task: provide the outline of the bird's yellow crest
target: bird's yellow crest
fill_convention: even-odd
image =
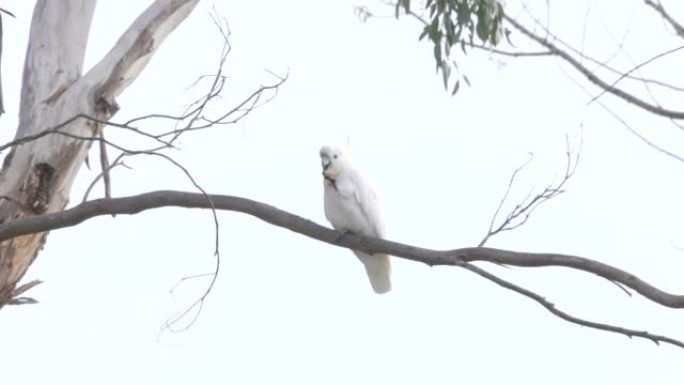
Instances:
[[[349,137],[347,137],[346,142],[342,149],[342,151],[344,155],[347,159],[349,159],[351,154],[351,141]]]

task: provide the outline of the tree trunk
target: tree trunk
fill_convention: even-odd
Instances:
[[[61,133],[53,133],[14,147],[5,158],[0,173],[0,223],[38,214],[61,211],[66,207],[74,179],[84,160],[93,141],[78,138],[95,138],[103,127],[85,116],[106,122],[118,109],[115,99],[140,73],[166,36],[182,22],[197,4],[198,0],[157,0],[132,24],[106,56],[86,74],[82,76],[82,68],[89,31],[96,0],[71,0],[67,2],[40,0],[35,5],[24,71],[17,139],[33,135],[58,127]],[[47,232],[17,237],[0,243],[0,305],[25,303],[31,300],[18,297],[34,284],[17,285],[36,257],[45,242]]]

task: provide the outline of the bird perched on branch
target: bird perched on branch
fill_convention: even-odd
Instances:
[[[370,181],[352,166],[345,152],[338,148],[330,146],[323,146],[320,151],[324,180],[324,207],[326,217],[334,229],[372,237],[385,238],[385,226],[377,195]],[[391,269],[389,256],[385,254],[373,254],[355,250],[353,251],[363,264],[367,273],[373,290],[379,294],[385,293],[391,290],[390,273]]]

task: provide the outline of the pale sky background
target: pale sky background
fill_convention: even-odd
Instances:
[[[384,9],[379,1],[279,1],[203,2],[163,45],[136,83],[122,95],[116,121],[154,112],[180,113],[190,96],[186,88],[197,76],[213,72],[222,46],[209,14],[213,4],[231,26],[233,50],[227,64],[229,96],[221,107],[227,109],[260,84],[274,81],[266,70],[290,76],[277,97],[240,124],[187,135],[176,155],[208,192],[250,197],[325,224],[318,147],[351,139],[352,158],[381,188],[391,240],[437,249],[473,246],[482,238],[512,172],[532,152],[536,155],[513,194],[519,198],[559,177],[564,167],[565,133],[576,139],[583,127],[584,145],[581,163],[567,193],[542,207],[524,227],[493,239],[489,245],[514,250],[557,252],[589,257],[623,268],[672,293],[684,293],[681,277],[684,270],[681,197],[683,165],[648,148],[596,105],[587,106],[588,96],[569,79],[578,77],[552,59],[491,60],[486,52],[458,59],[473,84],[454,97],[443,91],[427,42],[417,43],[419,28],[411,19],[379,18],[363,23],[354,15],[353,6],[367,4],[374,10]],[[579,327],[558,319],[533,302],[462,270],[394,259],[393,291],[384,297],[373,294],[361,265],[350,251],[324,244],[238,213],[220,212],[221,273],[196,323],[185,333],[159,332],[166,319],[196,298],[209,281],[197,278],[178,287],[175,298],[168,292],[181,277],[213,271],[213,225],[209,211],[164,209],[133,216],[102,217],[73,228],[53,232],[26,278],[46,281],[30,292],[40,305],[3,308],[0,317],[0,379],[7,384],[67,383],[72,384],[458,384],[528,383],[681,384],[684,350]],[[562,268],[506,269],[482,265],[519,284],[542,293],[560,308],[581,317],[684,339],[684,313],[654,305],[635,294],[631,299],[604,279]],[[610,31],[618,41],[629,26],[628,42],[642,48],[630,52],[637,62],[682,43],[662,38],[662,21],[642,8],[642,1],[591,1],[585,51],[607,59],[617,47],[604,32]],[[4,18],[3,83],[7,114],[0,119],[0,141],[11,140],[16,126],[21,71],[33,1],[5,0],[1,5],[18,15],[16,19]],[[113,175],[113,194],[123,196],[155,189],[194,190],[182,173],[158,159],[128,159],[134,170],[118,169]],[[100,1],[94,18],[86,67],[94,65],[149,2]],[[603,99],[639,130],[676,151],[684,137],[668,124],[607,97]],[[551,26],[579,45],[587,3],[571,8],[564,2],[552,5]],[[682,53],[652,67],[653,72],[671,80],[681,80]],[[77,204],[97,169],[82,169],[71,202]],[[141,143],[110,128],[107,137],[132,147]],[[148,128],[167,131],[171,125],[159,121]],[[613,63],[630,63],[620,54]],[[684,20],[684,11],[671,9]]]

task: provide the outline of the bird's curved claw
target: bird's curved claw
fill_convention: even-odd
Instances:
[[[347,230],[341,230],[343,231],[339,234],[338,235],[336,239],[337,242],[341,241],[345,236],[350,234],[354,234],[354,232],[350,230],[346,229]]]

